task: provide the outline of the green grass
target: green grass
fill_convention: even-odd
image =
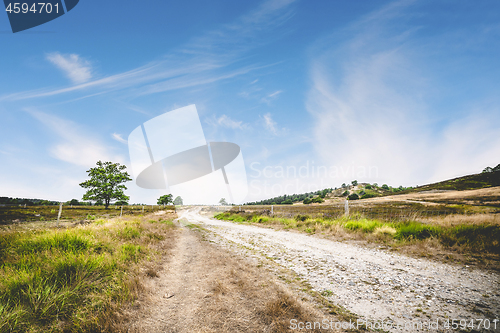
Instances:
[[[8,230],[0,232],[0,332],[99,332],[106,331],[106,321],[116,307],[131,299],[132,293],[130,289],[133,264],[141,262],[151,252],[148,245],[165,237],[161,233],[170,228],[165,224],[157,224],[153,229],[149,223],[138,220],[132,222],[119,220],[105,223],[99,220],[90,225],[66,230],[55,229],[24,232]]]
[[[313,233],[333,229],[340,226],[345,232],[363,235],[376,235],[383,240],[391,239],[395,242],[401,244],[422,241],[430,238],[434,238],[447,247],[459,246],[471,253],[486,253],[500,254],[500,225],[461,225],[450,227],[426,224],[415,221],[388,222],[364,217],[359,213],[353,214],[348,217],[332,218],[311,218],[310,216],[297,214],[294,218],[272,217],[249,212],[238,213],[234,212],[226,212],[214,216],[218,219],[238,222],[245,221],[260,223],[283,225],[287,229],[296,229],[308,233]]]

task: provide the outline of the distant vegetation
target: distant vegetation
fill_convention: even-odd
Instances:
[[[410,193],[431,190],[463,190],[476,189],[495,186],[500,186],[500,164],[495,167],[487,167],[479,174],[470,175],[432,184],[416,187],[402,187],[404,186],[393,187],[383,183],[380,187],[377,183],[370,184],[368,183],[360,183],[356,180],[351,181],[351,186],[344,183],[338,188],[331,188],[300,194],[285,195],[259,201],[246,203],[246,205],[269,205],[292,204],[300,202],[305,204],[318,203],[323,203],[325,198],[342,197],[346,197],[350,200],[356,200],[389,195]]]
[[[281,196],[259,201],[247,203],[246,205],[267,205],[292,204],[298,202],[304,201],[305,200],[310,203],[319,202],[319,200],[313,201],[315,196],[319,197],[321,199],[325,198],[327,194],[331,193],[334,189],[328,188],[327,189],[315,191],[316,192],[310,192],[302,194],[298,194],[286,195]]]

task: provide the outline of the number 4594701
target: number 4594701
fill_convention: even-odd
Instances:
[[[6,9],[7,12],[16,14],[21,13],[25,14],[29,12],[36,13],[45,13],[49,14],[53,12],[58,13],[59,8],[59,4],[57,3],[53,5],[52,3],[33,3],[30,8],[29,3],[9,3]]]

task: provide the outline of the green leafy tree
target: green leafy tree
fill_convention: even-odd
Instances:
[[[79,205],[80,205],[80,203],[77,199],[73,199],[70,201],[66,203],[70,205],[76,205],[74,206]]]
[[[390,190],[389,186],[387,184],[383,184],[382,187],[382,189],[386,190]]]
[[[177,196],[174,200],[174,205],[183,205],[183,201],[181,197],[179,196]]]
[[[168,204],[173,203],[173,195],[171,194],[161,196],[157,201],[157,204],[160,205],[170,205]]]
[[[220,205],[228,205],[228,204],[225,198],[221,198],[219,202]]]
[[[128,188],[123,183],[132,180],[129,175],[125,170],[127,166],[117,163],[97,161],[96,165],[98,167],[90,168],[87,172],[90,179],[79,184],[88,191],[83,195],[83,200],[93,200],[104,203],[107,210],[112,200],[122,201],[128,201],[129,197],[122,192]]]
[[[357,186],[358,185],[358,181],[356,180],[354,180],[351,182],[353,186]]]
[[[309,197],[303,200],[303,204],[310,204],[311,203],[311,199]]]

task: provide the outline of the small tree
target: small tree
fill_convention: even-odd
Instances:
[[[228,203],[227,203],[225,198],[221,198],[219,202],[220,205],[228,205]]]
[[[390,190],[389,186],[387,184],[383,184],[382,187],[382,189],[386,190]]]
[[[169,203],[173,203],[173,195],[171,194],[161,196],[157,201],[157,204],[160,205],[169,205]]]
[[[128,201],[129,197],[122,192],[128,188],[123,183],[132,180],[129,175],[125,170],[127,166],[117,163],[97,161],[96,167],[87,170],[88,175],[91,179],[79,184],[82,187],[88,189],[84,195],[82,200],[95,200],[98,202],[103,202],[107,210],[111,200],[121,200]]]
[[[358,181],[356,180],[354,180],[351,182],[353,186],[357,186],[358,185]]]
[[[174,200],[174,205],[183,205],[183,201],[181,197],[179,196],[177,196]]]

